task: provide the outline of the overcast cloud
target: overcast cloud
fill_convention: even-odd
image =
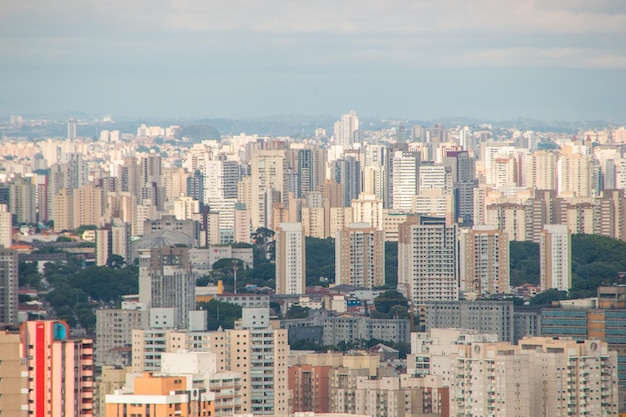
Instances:
[[[72,0],[4,2],[0,7],[0,76],[3,82],[0,106],[1,115],[78,110],[121,117],[162,116],[207,117],[259,116],[291,113],[306,114],[339,113],[354,109],[361,114],[426,119],[448,116],[462,116],[501,119],[520,116],[551,120],[580,120],[603,119],[626,122],[626,2],[619,0],[416,0],[359,1],[245,0],[112,0],[101,2]]]

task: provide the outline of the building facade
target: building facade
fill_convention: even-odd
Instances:
[[[276,294],[304,294],[306,287],[306,257],[304,229],[302,223],[280,223],[275,235],[276,241]]]
[[[345,284],[359,287],[372,288],[384,285],[385,281],[385,246],[384,232],[371,227],[369,223],[352,223],[345,229],[337,232],[335,243],[335,284]]]

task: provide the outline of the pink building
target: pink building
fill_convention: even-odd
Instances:
[[[93,416],[93,391],[94,387],[93,366],[93,341],[89,339],[69,339],[70,332],[69,327],[64,321],[50,320],[48,321],[30,321],[23,323],[21,328],[22,356],[27,361],[29,377],[28,388],[30,415],[35,417],[60,416]]]

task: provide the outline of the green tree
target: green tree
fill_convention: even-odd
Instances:
[[[18,274],[19,286],[21,287],[40,288],[41,276],[39,272],[35,263],[29,263],[22,261],[18,263]]]
[[[334,282],[335,276],[335,240],[331,238],[321,239],[310,237],[305,237],[306,261],[306,282],[307,286],[314,286],[319,285],[328,286],[328,281],[321,281],[322,277],[328,278],[330,282]]]
[[[83,233],[87,230],[97,230],[97,226],[95,225],[82,225],[75,229],[74,234],[77,236],[82,236]]]
[[[224,329],[234,329],[234,321],[241,319],[242,315],[242,307],[234,304],[223,302],[214,299],[210,301],[198,303],[198,308],[202,310],[206,310],[207,312],[208,321],[207,330],[217,330],[220,326]]]
[[[125,258],[121,256],[116,254],[111,254],[107,259],[106,263],[107,267],[114,268],[120,268],[126,264],[124,259]]]
[[[300,319],[308,317],[308,314],[310,310],[308,307],[303,307],[299,305],[295,304],[293,304],[289,309],[286,315],[287,320],[288,319]]]
[[[539,285],[539,244],[529,241],[510,241],[510,281],[512,286],[515,287],[528,283],[528,284]]]
[[[530,300],[530,305],[551,305],[555,301],[563,300],[567,298],[567,291],[560,291],[556,289],[550,289],[537,295]]]
[[[402,294],[397,291],[393,290],[389,290],[381,294],[373,300],[377,311],[381,313],[388,314],[391,312],[392,307],[396,306],[400,306],[408,308],[408,301]]]
[[[385,287],[390,288],[397,288],[398,272],[398,242],[385,242]]]

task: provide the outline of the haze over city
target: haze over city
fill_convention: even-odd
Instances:
[[[626,92],[626,3],[618,1],[513,1],[395,1],[291,2],[279,1],[181,2],[115,1],[86,3],[73,0],[50,2],[28,1],[3,3],[0,19],[0,53],[3,58],[0,74],[3,82],[0,115],[78,111],[122,117],[251,117],[275,114],[339,114],[352,107],[364,116],[404,117],[428,120],[449,116],[479,117],[486,119],[534,118],[542,120],[595,120],[624,122],[622,98]]]

